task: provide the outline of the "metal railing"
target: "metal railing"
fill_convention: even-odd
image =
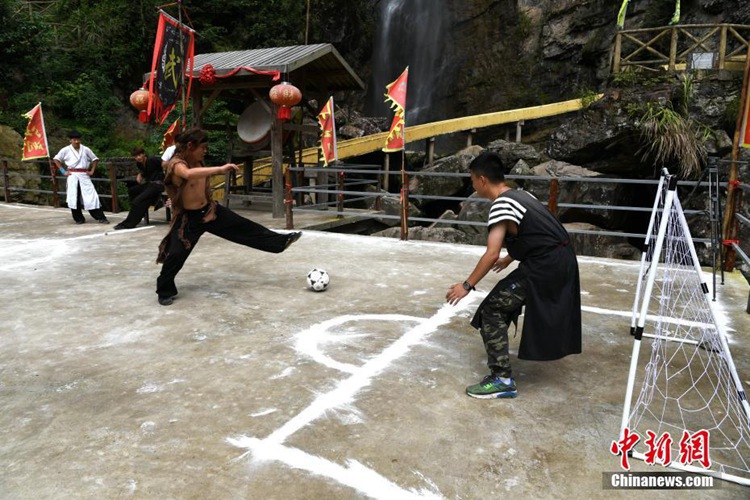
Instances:
[[[293,230],[293,216],[288,212],[317,212],[326,211],[335,205],[337,216],[399,220],[405,228],[412,222],[473,226],[486,226],[485,221],[477,221],[408,216],[408,210],[401,210],[400,215],[381,213],[381,201],[385,198],[404,203],[402,192],[394,193],[382,191],[368,192],[341,189],[340,185],[326,184],[322,185],[294,187],[287,185],[287,221],[292,220],[288,228]],[[547,201],[543,201],[556,216],[561,209],[581,209],[594,212],[605,211],[651,212],[651,207],[604,205],[559,202],[559,184],[567,182],[572,183],[597,183],[647,185],[658,186],[658,180],[644,180],[617,178],[587,177],[563,177],[516,175],[507,175],[507,180],[527,182],[543,182],[549,184]],[[406,183],[417,177],[471,178],[469,173],[448,173],[413,171],[398,172],[382,170],[359,170],[332,166],[323,168],[301,167],[289,167],[288,172],[325,172],[340,178],[352,173],[377,175],[381,179],[385,176],[402,176]],[[407,191],[408,201],[447,201],[466,203],[489,204],[489,200],[476,197],[441,196],[425,194],[414,194]],[[585,234],[631,238],[646,238],[646,233],[630,233],[622,231],[606,230],[569,229],[570,234]],[[337,201],[319,202],[306,206],[293,203],[292,198],[297,193],[328,196],[333,194]],[[373,210],[365,211],[346,208],[352,204],[364,200],[374,200],[369,205],[373,206]],[[685,209],[685,215],[707,215],[705,210]],[[695,181],[680,181],[679,186],[694,188],[700,184]],[[710,243],[710,238],[693,238],[696,243]],[[402,239],[408,239],[408,234],[402,234]]]
[[[59,174],[53,166],[48,166],[41,161],[37,162],[23,162],[17,159],[1,158],[4,199],[6,203],[13,201],[14,193],[29,193],[43,195],[48,198],[48,203],[56,208],[61,207],[61,199],[64,203],[66,194],[65,185],[66,187],[65,177]],[[134,160],[130,158],[101,159],[97,170],[101,171],[103,165],[108,177],[91,177],[100,199],[109,200],[109,211],[116,214],[122,210],[121,197],[127,199],[127,192],[123,188],[127,179],[134,179],[136,170]],[[23,179],[34,179],[39,180],[39,188],[11,186],[10,176]],[[38,168],[36,173],[21,172],[19,168],[12,168],[21,165],[33,168],[34,164]],[[24,186],[29,183],[24,182]]]

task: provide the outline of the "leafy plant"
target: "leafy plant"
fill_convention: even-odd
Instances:
[[[658,166],[677,165],[678,175],[684,178],[691,178],[699,174],[707,159],[707,154],[705,143],[710,130],[674,110],[671,104],[646,103],[644,112],[638,122],[641,136],[645,144],[642,150],[644,160],[650,159]]]
[[[583,88],[580,97],[583,107],[585,108],[589,106],[598,100],[598,93],[595,91],[587,88]]]

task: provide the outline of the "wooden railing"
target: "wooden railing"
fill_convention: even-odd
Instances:
[[[750,26],[734,24],[693,24],[617,31],[615,42],[613,64],[613,73],[617,74],[627,67],[636,67],[652,70],[680,71],[691,68],[742,71],[750,50]]]

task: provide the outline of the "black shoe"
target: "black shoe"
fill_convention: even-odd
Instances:
[[[109,224],[110,222],[109,220],[105,218],[106,219],[98,219],[97,221],[100,223],[105,224]]]
[[[125,223],[120,223],[116,225],[115,225],[113,229],[116,230],[132,229],[132,227],[125,225],[123,224]]]
[[[84,224],[85,222],[85,220],[76,220],[75,223],[81,225],[79,224]]]
[[[159,304],[164,305],[162,306],[167,306],[172,304],[174,300],[174,296],[171,296],[167,297],[159,297],[158,300]]]
[[[293,232],[288,234],[284,249],[286,250],[291,244],[295,242],[302,236],[302,232],[296,231],[298,232]]]

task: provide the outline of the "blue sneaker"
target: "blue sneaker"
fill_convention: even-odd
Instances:
[[[466,391],[467,395],[471,397],[483,399],[506,398],[513,398],[517,396],[517,387],[512,377],[509,384],[503,383],[498,375],[487,375],[479,384],[467,386]]]

